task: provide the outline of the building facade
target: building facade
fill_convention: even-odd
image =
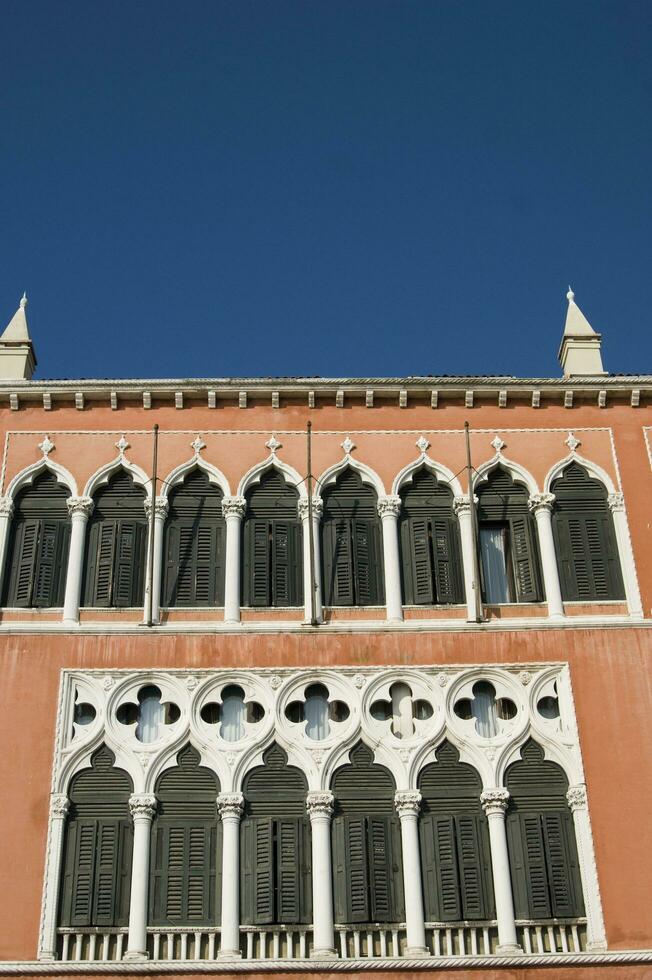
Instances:
[[[0,494],[2,861],[0,971],[8,974],[394,971],[471,973],[480,977],[555,975],[645,977],[652,967],[652,835],[649,755],[652,743],[650,519],[652,379],[603,372],[599,340],[570,295],[558,378],[256,379],[79,381],[31,380],[36,361],[23,302],[0,340],[0,408],[4,431]]]

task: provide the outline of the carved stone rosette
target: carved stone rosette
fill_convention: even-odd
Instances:
[[[540,493],[532,494],[528,500],[528,507],[531,513],[535,514],[540,510],[545,510],[552,511],[553,506],[556,498],[554,494],[548,492],[546,493]]]
[[[387,515],[397,518],[400,514],[402,501],[400,495],[388,495],[379,497],[377,504],[378,515],[382,518]]]
[[[323,512],[323,499],[317,495],[313,495],[312,502],[312,507],[313,519],[321,519]],[[309,515],[308,498],[300,498],[298,502],[298,512],[300,520],[307,520]]]
[[[567,801],[572,813],[580,809],[586,809],[587,803],[586,789],[584,785],[576,785],[569,788],[566,795]]]
[[[232,496],[230,497],[224,497],[222,501],[222,512],[225,520],[235,517],[239,519],[243,519],[246,509],[246,499],[242,496]]]
[[[168,499],[162,496],[157,496],[155,499],[155,517],[163,520],[166,518],[168,511]],[[150,499],[144,500],[144,508],[148,521],[151,517],[151,510],[152,504]]]
[[[307,794],[306,803],[307,811],[310,818],[323,817],[331,818],[334,810],[334,796],[332,792],[328,791],[312,791]]]
[[[140,819],[153,820],[157,807],[157,798],[152,794],[134,794],[129,799],[129,807],[131,815],[134,820]]]
[[[67,816],[70,806],[70,799],[64,794],[52,794],[50,800],[50,812],[52,816],[59,819],[63,819]]]
[[[236,792],[232,793],[222,793],[217,796],[217,805],[218,811],[222,820],[229,819],[235,819],[240,820],[244,809],[244,797],[242,793]]]
[[[422,794],[417,790],[396,791],[394,799],[395,807],[400,819],[406,815],[418,815],[420,810],[422,799]]]
[[[508,790],[504,788],[492,788],[484,790],[481,794],[481,804],[487,816],[498,813],[503,814],[506,812],[509,803],[510,795]]]
[[[94,508],[94,503],[92,498],[87,496],[78,496],[76,497],[69,497],[66,502],[70,516],[81,515],[88,519],[92,515]]]

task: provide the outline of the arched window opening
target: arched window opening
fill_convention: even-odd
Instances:
[[[419,819],[423,889],[426,920],[436,922],[485,921],[495,917],[491,869],[490,850],[487,822],[480,803],[482,787],[480,776],[474,768],[459,761],[459,753],[450,743],[445,742],[435,751],[436,762],[425,767],[419,775],[418,787],[422,794],[421,814]]]
[[[162,733],[164,726],[174,724],[180,717],[179,707],[173,702],[163,700],[161,689],[154,685],[147,685],[139,690],[137,696],[137,702],[128,702],[121,704],[117,710],[117,720],[122,724],[133,727],[135,736],[140,742],[148,744],[157,740]]]
[[[263,754],[263,765],[248,773],[243,784],[245,811],[241,826],[241,918],[244,925],[311,923],[312,917],[310,825],[306,813],[307,782],[304,775],[296,768],[288,765],[286,753],[275,743]]]
[[[302,529],[298,514],[298,491],[286,483],[282,473],[271,467],[246,494],[247,506],[243,527],[243,605],[258,607],[288,607],[301,605],[303,601],[302,543]]]
[[[402,507],[400,521],[401,561],[404,600],[406,604],[450,604],[464,602],[461,570],[459,526],[453,510],[453,495],[449,486],[438,481],[436,475],[424,467],[414,474],[410,483],[401,490]]]
[[[228,742],[236,742],[245,737],[246,731],[245,724],[257,724],[264,716],[264,709],[261,704],[253,700],[245,700],[245,691],[238,685],[228,685],[221,691],[221,703],[212,701],[205,703],[201,710],[201,719],[209,725],[219,725],[219,734],[222,739]]]
[[[221,823],[218,819],[216,797],[220,790],[219,781],[212,771],[200,765],[200,754],[189,745],[177,755],[177,765],[161,774],[157,781],[155,791],[158,802],[158,809],[152,832],[152,862],[149,897],[149,925],[174,927],[193,926],[213,926],[219,924],[221,903]]]
[[[43,608],[63,606],[71,524],[66,503],[71,491],[58,483],[54,474],[47,469],[35,478],[32,484],[18,494],[15,501],[15,509],[11,525],[3,592],[3,604],[10,607],[27,608]]]
[[[550,489],[555,496],[553,524],[562,597],[566,601],[618,600],[625,598],[625,593],[612,514],[609,509],[607,490],[600,481],[590,478],[585,468],[573,461],[564,470],[562,476],[553,482]]]
[[[585,915],[574,826],[566,798],[569,782],[560,766],[544,760],[543,749],[530,738],[521,751],[521,759],[507,767],[505,785],[511,795],[506,825],[516,919],[576,918]]]
[[[361,742],[350,753],[351,762],[336,771],[331,784],[335,799],[335,813],[332,826],[335,919],[338,924],[379,922],[390,923],[403,921],[405,914],[403,887],[400,827],[394,804],[395,784],[391,773],[383,767],[374,764],[372,751]]]
[[[221,606],[224,602],[224,580],[225,524],[221,506],[223,495],[221,489],[211,482],[205,472],[198,468],[187,475],[183,483],[170,493],[168,515],[165,526],[163,584],[163,605],[170,607],[196,607]]]
[[[128,924],[133,831],[128,802],[133,789],[130,777],[123,770],[114,768],[115,757],[109,749],[103,746],[92,755],[90,768],[83,770],[73,777],[69,790],[70,808],[65,833],[62,885],[60,895],[59,921],[62,927],[124,927]]]
[[[147,536],[147,523],[144,508],[145,494],[141,487],[137,487],[126,470],[119,470],[110,479],[107,485],[98,490],[94,497],[94,510],[90,523],[85,562],[84,602],[86,606],[122,608],[141,605],[143,599],[145,552]]]
[[[382,605],[385,601],[380,519],[377,512],[377,496],[371,487],[363,483],[358,473],[349,467],[340,474],[334,484],[326,489],[323,496],[322,545],[322,563],[325,603],[330,606],[359,606]]]
[[[509,472],[499,466],[490,472],[487,480],[478,486],[478,507],[479,545],[483,600],[487,604],[523,603],[539,601],[542,597],[536,531],[528,506],[528,491],[523,485],[514,482]]]

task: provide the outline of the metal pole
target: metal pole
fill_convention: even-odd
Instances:
[[[152,618],[153,606],[153,585],[155,518],[156,500],[157,474],[158,432],[159,428],[158,424],[154,424],[153,429],[153,451],[152,474],[151,505],[149,525],[149,541],[148,564],[147,578],[148,582],[146,614],[146,625],[150,628],[153,624]]]
[[[311,616],[310,621],[312,627],[317,625],[315,602],[315,583],[314,550],[313,507],[312,470],[311,469],[311,434],[312,424],[309,420],[307,423],[307,481],[308,503],[308,532],[309,536],[310,574],[310,606]]]
[[[480,581],[478,555],[478,534],[477,517],[473,489],[473,471],[471,459],[470,438],[470,430],[468,421],[464,421],[466,450],[468,494],[473,542],[473,579],[474,605],[476,617],[476,622],[483,622],[480,588]]]

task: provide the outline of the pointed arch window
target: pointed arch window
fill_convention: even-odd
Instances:
[[[63,927],[122,927],[128,924],[133,830],[128,803],[133,787],[127,772],[114,767],[115,757],[107,747],[103,746],[91,757],[91,766],[72,778],[69,795],[71,804],[65,831],[62,886],[60,896],[59,922]]]
[[[205,927],[219,924],[221,901],[221,857],[222,825],[218,820],[216,799],[220,789],[218,779],[212,771],[200,765],[200,754],[190,745],[179,753],[176,766],[163,772],[157,781],[155,790],[158,803],[157,815],[153,826],[149,920],[151,925],[176,927],[197,925]]]
[[[335,483],[327,488],[323,495],[322,550],[323,579],[326,606],[360,606],[381,605],[385,602],[382,551],[381,524],[377,509],[377,496],[372,488],[363,483],[358,473],[349,467],[340,474]]]
[[[453,495],[450,487],[438,481],[436,475],[424,467],[416,472],[409,484],[401,489],[402,504],[400,521],[401,563],[404,600],[406,604],[449,604],[464,602],[461,571],[459,526],[453,510]]]
[[[469,920],[481,921],[495,918],[488,827],[480,802],[482,787],[480,776],[474,768],[459,761],[459,752],[446,741],[436,751],[437,762],[426,766],[419,775],[418,786],[422,794],[422,804],[419,822],[423,887],[426,920],[438,922]]]
[[[361,742],[350,752],[350,763],[336,770],[331,785],[335,800],[335,813],[332,826],[332,842],[334,877],[334,903],[336,923],[402,922],[405,915],[400,827],[394,804],[395,784],[391,773],[384,767],[374,764],[372,751]]]
[[[609,509],[607,490],[601,482],[590,477],[586,469],[573,461],[564,470],[561,476],[552,483],[551,490],[554,495],[553,526],[562,594],[564,601],[616,600],[625,598],[625,594],[612,514]]]
[[[141,605],[143,598],[144,572],[147,523],[144,509],[145,495],[143,489],[135,485],[129,473],[121,469],[111,477],[107,485],[98,490],[94,497],[94,510],[89,526],[85,563],[84,601],[86,606],[105,607],[127,607]]]
[[[287,484],[282,474],[271,467],[246,494],[247,507],[243,527],[243,605],[259,607],[288,607],[301,605],[303,601],[302,547],[302,529],[298,514],[298,491]]]
[[[287,764],[287,754],[274,743],[263,755],[263,765],[250,771],[245,778],[243,788],[245,807],[241,828],[241,919],[247,925],[310,923],[312,916],[310,824],[306,814],[307,781],[301,771]]]
[[[186,478],[182,484],[170,493],[168,515],[165,526],[164,545],[164,563],[163,604],[168,607],[201,606],[222,606],[224,601],[224,573],[225,525],[221,505],[223,495],[221,489],[211,482],[205,472],[196,468]]]
[[[4,578],[3,601],[4,606],[25,608],[36,607],[42,608],[57,607],[63,604],[71,524],[66,502],[71,492],[59,483],[53,473],[47,470],[35,478],[32,484],[17,494],[11,527],[6,570]]]
[[[511,795],[506,824],[515,913],[517,919],[573,918],[585,915],[574,826],[566,798],[569,782],[560,766],[544,760],[543,749],[530,738],[521,751],[521,759],[507,767],[505,785]]]
[[[514,482],[509,472],[499,466],[490,472],[487,480],[477,487],[478,505],[477,509],[483,601],[488,604],[521,603],[534,602],[542,600],[541,577],[535,524],[528,508],[528,491],[524,485]]]

